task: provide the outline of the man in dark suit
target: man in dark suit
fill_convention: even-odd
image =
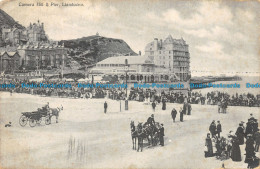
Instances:
[[[172,115],[173,122],[175,122],[175,117],[176,119],[177,112],[175,108],[173,108],[171,112],[171,117]]]
[[[222,127],[220,123],[220,121],[216,121],[218,122],[217,126],[217,130],[218,138],[220,138],[220,132],[222,132]]]
[[[212,137],[215,137],[216,133],[216,127],[215,120],[213,120],[209,128],[210,134],[211,132]]]
[[[152,106],[154,112],[155,112],[155,108],[156,106],[155,101],[153,101]]]
[[[163,146],[164,146],[164,129],[163,124],[161,124],[161,128],[159,129],[159,133],[160,145]]]
[[[107,111],[107,108],[108,106],[106,101],[105,100],[104,107],[104,113],[108,112]]]
[[[151,125],[149,126],[154,126],[155,124],[154,115],[152,114],[147,120],[147,124]]]

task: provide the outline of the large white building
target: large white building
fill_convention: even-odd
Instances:
[[[137,56],[122,56],[110,57],[101,61],[97,63],[95,67],[90,70],[90,75],[97,76],[113,76],[117,77],[121,81],[125,80],[126,72],[127,71],[127,76],[128,83],[129,82],[141,82],[145,83],[162,82],[169,82],[178,81],[178,80],[174,73],[171,73],[168,68],[163,68],[154,64],[154,63],[149,57],[145,56],[139,56],[141,55]],[[126,59],[128,63],[128,66],[126,71],[125,61]]]
[[[156,37],[153,42],[148,43],[145,48],[145,56],[147,56],[153,61],[155,65],[165,68],[169,69],[170,73],[175,73],[179,78],[181,81],[185,81],[189,80],[190,76],[190,61],[189,46],[182,38],[180,39],[173,39],[171,35],[170,35],[164,40],[161,39],[160,42]]]

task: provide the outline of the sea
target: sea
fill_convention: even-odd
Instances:
[[[222,84],[240,84],[240,88],[212,88],[214,87],[206,88],[191,90],[194,92],[199,92],[204,95],[205,94],[206,94],[209,92],[216,91],[225,92],[231,95],[235,95],[236,93],[241,94],[245,94],[250,93],[256,95],[260,94],[260,76],[241,76],[242,80],[236,81],[219,81],[211,83],[213,84]],[[252,85],[258,85],[258,88],[253,87],[255,88],[250,87],[250,88],[247,87],[247,83],[251,84]]]

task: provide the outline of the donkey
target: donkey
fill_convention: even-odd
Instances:
[[[137,136],[138,138],[136,127],[135,129],[134,121],[131,121],[130,126],[131,130],[131,134],[133,146],[133,150],[136,150],[136,142]]]
[[[50,108],[50,120],[52,116],[56,116],[56,123],[58,123],[59,114],[61,111],[62,109],[63,111],[63,107],[61,104],[61,107],[54,108]]]

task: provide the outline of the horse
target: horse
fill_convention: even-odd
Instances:
[[[134,121],[131,121],[130,126],[131,130],[131,134],[133,146],[133,150],[136,150],[136,140],[138,136],[137,134],[137,130],[135,128]]]
[[[63,107],[61,104],[61,107],[53,108],[49,108],[50,112],[50,118],[49,116],[50,120],[52,116],[56,116],[56,123],[58,123],[59,114],[62,109],[63,111]]]
[[[139,148],[142,153],[143,147],[143,140],[146,136],[144,132],[143,133],[143,128],[142,123],[139,123],[137,127],[137,133],[138,143],[138,147],[137,152],[139,152]]]

